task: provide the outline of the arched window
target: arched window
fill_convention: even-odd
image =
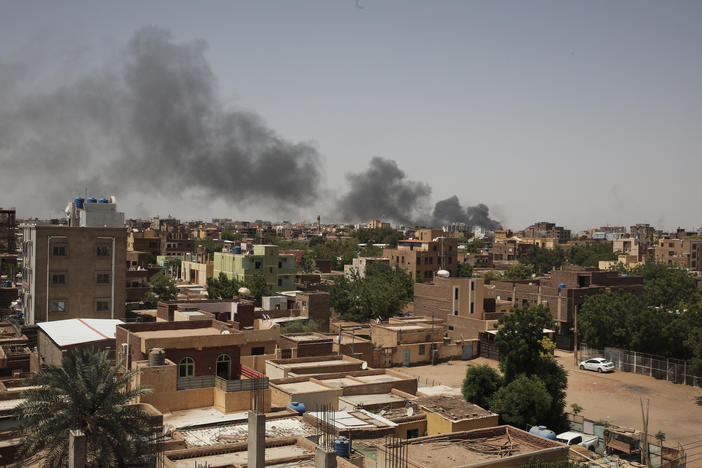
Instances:
[[[179,366],[179,377],[190,377],[194,376],[195,363],[193,359],[189,357],[185,357],[180,361]]]
[[[229,380],[231,376],[231,360],[230,356],[226,354],[221,354],[223,355],[218,356],[216,363],[216,373],[218,377]]]

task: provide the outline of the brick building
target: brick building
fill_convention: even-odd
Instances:
[[[416,232],[418,239],[400,240],[396,248],[383,248],[383,257],[390,259],[390,265],[394,268],[400,268],[406,271],[414,281],[427,282],[432,281],[435,273],[441,269],[449,271],[450,276],[456,276],[457,272],[458,254],[457,238],[444,237],[443,231],[439,230],[423,229]]]
[[[14,253],[16,249],[15,241],[16,217],[16,213],[15,209],[4,209],[0,208],[0,253]]]
[[[680,239],[669,236],[660,237],[654,247],[654,257],[656,262],[676,266],[680,268],[696,271],[702,270],[702,240],[690,239]]]
[[[37,322],[73,318],[123,318],[125,314],[126,288],[126,229],[117,227],[73,227],[54,225],[22,225],[23,235],[23,254],[22,307],[25,323],[32,324]]]

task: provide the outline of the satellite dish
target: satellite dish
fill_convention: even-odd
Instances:
[[[232,333],[228,330],[222,330],[221,334],[223,335],[227,335]]]
[[[414,408],[413,407],[409,407],[407,410],[407,416],[409,417],[413,416],[414,412]]]
[[[361,365],[361,367],[363,370],[367,370],[368,366],[367,362],[365,361],[363,361]]]

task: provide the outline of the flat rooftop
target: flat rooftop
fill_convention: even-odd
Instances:
[[[176,468],[192,468],[195,466],[209,466],[214,467],[245,464],[248,462],[248,450],[205,456],[186,458],[173,461]],[[265,452],[265,457],[266,461],[305,455],[313,456],[313,452],[296,445],[285,445],[274,447],[266,447]],[[299,466],[296,461],[293,466]]]
[[[277,385],[279,388],[287,393],[303,393],[319,391],[328,391],[332,389],[314,382],[306,381],[303,382],[287,383]]]
[[[340,378],[324,379],[320,379],[323,383],[334,386],[339,387],[345,387],[357,385],[362,385],[362,383],[356,380],[345,377]]]
[[[226,425],[220,425],[180,431],[188,447],[196,447],[207,446],[217,444],[243,442],[248,441],[248,422],[243,422],[238,424]],[[276,438],[302,436],[307,436],[315,433],[315,429],[303,421],[298,417],[291,417],[287,418],[271,419],[266,420],[265,438]]]
[[[202,328],[192,328],[172,330],[137,331],[132,333],[144,339],[157,338],[172,338],[198,336],[222,335],[221,331],[213,327],[204,327]]]
[[[366,383],[378,383],[398,381],[401,380],[400,378],[392,375],[386,374],[379,374],[375,375],[369,375],[355,376],[354,378],[362,381]],[[410,379],[414,377],[408,377]]]
[[[477,405],[466,402],[461,396],[433,396],[431,397],[424,397],[416,400],[416,404],[422,408],[442,416],[450,420],[455,421],[484,418],[495,414]]]
[[[332,365],[340,365],[353,364],[353,361],[340,359],[333,359],[331,360],[314,361],[291,363],[281,363],[280,365],[288,368],[289,369],[303,368],[318,367],[324,367]]]
[[[394,330],[407,331],[421,331],[433,328],[429,325],[419,324],[408,324],[410,325],[402,324],[382,324],[377,326],[379,327],[386,328]]]
[[[422,466],[429,467],[440,466],[444,468],[454,468],[493,461],[559,447],[564,450],[564,457],[568,452],[568,447],[541,437],[544,442],[524,432],[508,426],[499,426],[493,428],[457,433],[435,437],[424,437],[416,439],[409,439],[407,447],[407,457],[410,462]]]
[[[293,334],[287,334],[281,335],[285,338],[292,341],[301,342],[329,341],[332,341],[332,337],[319,334],[309,333],[311,334],[299,334],[301,335]]]
[[[333,423],[336,428],[344,430],[355,429],[361,429],[381,427],[396,427],[397,424],[385,418],[362,409],[350,411],[335,411]],[[321,419],[322,412],[310,412],[309,414],[314,418]]]
[[[406,398],[390,393],[384,393],[380,394],[351,395],[340,397],[340,400],[344,400],[356,406],[371,405],[377,405],[399,403],[405,402]]]
[[[194,409],[174,411],[163,415],[163,422],[165,427],[171,426],[175,429],[211,424],[216,424],[234,421],[241,421],[246,420],[248,416],[248,412],[229,413],[223,413],[213,407],[204,407]]]

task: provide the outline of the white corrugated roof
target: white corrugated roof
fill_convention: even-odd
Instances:
[[[125,323],[117,319],[67,319],[56,321],[38,323],[38,326],[59,346],[67,346],[98,341],[115,338],[116,325]]]

